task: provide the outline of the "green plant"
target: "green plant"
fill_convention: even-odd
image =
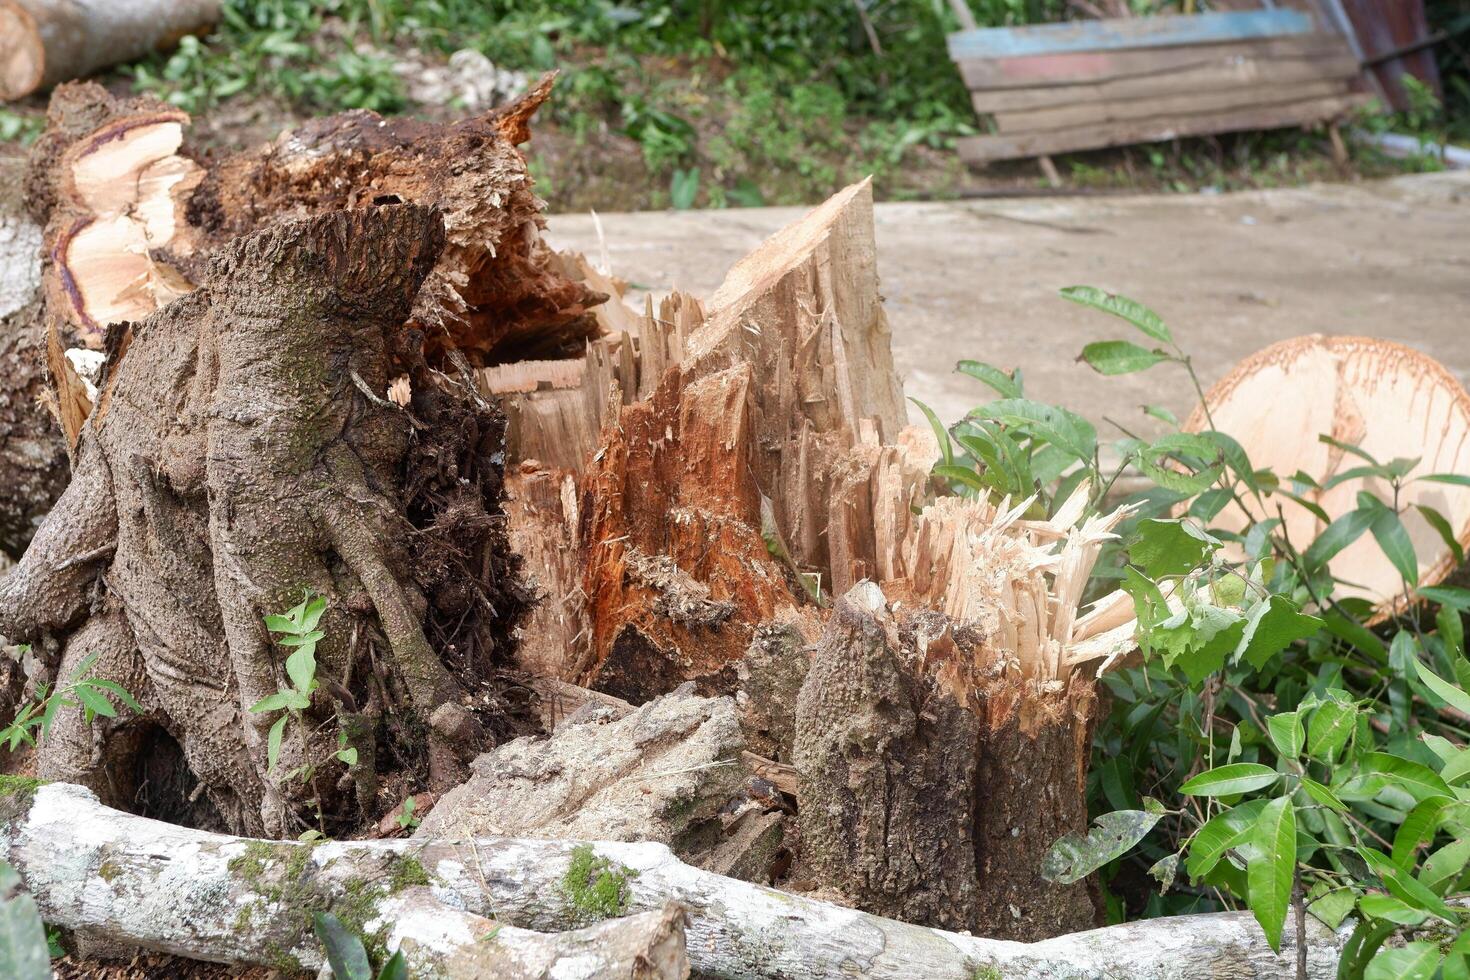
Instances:
[[[96,716],[116,717],[117,711],[110,699],[109,694],[133,711],[142,714],[143,710],[130,693],[115,681],[87,676],[98,660],[99,654],[91,654],[84,658],[64,681],[49,691],[44,684],[39,688],[36,698],[20,705],[10,723],[0,730],[0,744],[13,753],[22,744],[36,746],[37,732],[42,740],[48,736],[57,714],[64,707],[81,707],[85,721],[89,726]]]
[[[386,960],[378,971],[374,973],[366,948],[361,938],[353,933],[335,916],[328,912],[316,912],[313,917],[314,930],[325,951],[334,976],[346,980],[410,980],[406,962],[401,951],[396,951]]]
[[[1448,521],[1431,507],[1405,504],[1403,490],[1417,481],[1470,487],[1470,475],[1421,472],[1418,459],[1377,460],[1362,449],[1322,437],[1356,464],[1329,478],[1298,472],[1286,477],[1253,466],[1240,444],[1215,428],[1189,358],[1157,314],[1132,300],[1077,286],[1063,297],[1123,319],[1147,342],[1116,339],[1086,345],[1081,358],[1101,374],[1116,375],[1171,365],[1185,369],[1200,399],[1203,428],[1187,433],[1163,407],[1145,409],[1171,431],[1148,441],[1126,432],[1111,446],[1119,461],[1105,470],[1092,423],[1062,409],[1024,399],[1021,375],[971,361],[959,366],[1001,395],[947,429],[926,409],[943,451],[934,476],[953,493],[1037,494],[1036,510],[1046,512],[1081,479],[1092,479],[1096,504],[1125,470],[1147,478],[1148,488],[1128,498],[1136,510],[1099,566],[1092,592],[1120,588],[1134,607],[1142,662],[1101,675],[1114,707],[1097,735],[1089,790],[1099,823],[1085,838],[1063,838],[1048,858],[1045,873],[1065,882],[1102,869],[1104,882],[1120,883],[1125,863],[1151,875],[1163,886],[1141,902],[1143,915],[1242,905],[1251,909],[1275,949],[1294,907],[1336,926],[1352,913],[1358,921],[1342,959],[1342,977],[1467,976],[1466,908],[1450,900],[1468,894],[1470,855],[1470,678],[1461,613],[1470,608],[1470,590],[1422,585],[1405,517],[1413,512],[1462,558]],[[1380,623],[1374,605],[1349,595],[1327,563],[1364,535],[1371,537],[1403,579],[1401,594]],[[1359,493],[1356,508],[1329,522],[1311,493],[1365,477],[1384,490]],[[1291,541],[1280,508],[1287,500],[1313,511],[1326,527],[1313,541]],[[1130,897],[1107,888],[1111,915],[1122,919]],[[1384,945],[1394,933],[1408,930],[1407,945]],[[1229,508],[1245,525],[1219,519]],[[1179,801],[1172,809],[1149,798]]]
[[[416,803],[415,798],[411,795],[404,799],[401,811],[396,820],[400,829],[407,830],[418,827],[421,822],[421,818],[415,815]]]
[[[48,980],[52,975],[50,964],[51,953],[47,933],[34,899],[25,890],[21,878],[8,863],[0,861],[0,975],[15,980]]]
[[[274,635],[276,644],[292,651],[286,658],[284,669],[290,684],[259,700],[250,708],[250,712],[261,713],[282,712],[269,729],[267,740],[268,771],[273,772],[278,762],[283,735],[288,719],[298,717],[310,706],[312,694],[321,685],[316,676],[315,650],[317,642],[326,635],[317,628],[327,607],[326,598],[306,590],[300,603],[282,615],[266,615],[265,626]],[[356,749],[346,747],[345,737],[339,737],[338,758],[350,764],[356,761]]]

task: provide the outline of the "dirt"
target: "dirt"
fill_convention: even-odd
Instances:
[[[1462,382],[1470,381],[1470,349],[1463,341],[1470,288],[1470,172],[1223,194],[900,203],[877,204],[878,267],[906,394],[925,400],[947,421],[994,396],[978,382],[952,372],[956,359],[973,358],[1023,370],[1028,396],[1065,405],[1097,421],[1106,415],[1141,434],[1159,430],[1139,406],[1160,402],[1184,416],[1194,403],[1188,375],[1170,364],[1129,377],[1103,378],[1074,359],[1088,341],[1132,336],[1128,325],[1058,299],[1059,288],[1088,283],[1132,296],[1160,312],[1207,386],[1239,359],[1274,341],[1307,333],[1366,334],[1407,343],[1442,361]],[[548,234],[554,246],[581,250],[639,288],[630,298],[641,306],[639,291],[678,288],[708,297],[734,262],[803,209],[766,208],[719,211],[552,215]]]

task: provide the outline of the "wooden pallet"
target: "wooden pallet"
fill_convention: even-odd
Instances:
[[[1341,35],[1319,31],[1312,17],[1295,9],[1184,16],[1084,21],[1028,27],[962,31],[950,37],[949,48],[969,89],[977,114],[994,122],[994,133],[960,140],[958,149],[964,161],[978,163],[1224,132],[1310,124],[1338,119],[1363,106],[1368,99],[1359,93],[1359,64]]]

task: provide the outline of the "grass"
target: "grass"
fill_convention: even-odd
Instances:
[[[499,67],[526,74],[561,69],[557,97],[539,116],[533,166],[541,193],[555,209],[616,209],[811,203],[842,184],[872,173],[880,198],[947,197],[977,184],[1039,186],[1033,162],[999,166],[982,177],[967,173],[951,152],[955,138],[977,131],[967,94],[945,52],[944,36],[958,26],[947,0],[857,0],[853,3],[783,0],[225,0],[223,22],[208,39],[185,38],[176,51],[121,70],[135,89],[161,96],[197,115],[204,143],[228,148],[268,138],[302,117],[349,108],[453,117],[462,107],[414,104],[403,76],[415,62],[439,63],[456,49],[473,48]],[[1069,156],[1058,161],[1075,186],[1173,191],[1268,186],[1337,175],[1322,137],[1290,132],[1255,138],[1188,140],[1129,150]],[[1071,10],[1066,0],[969,0],[982,26],[1059,20]],[[0,112],[0,140],[32,140],[41,125],[39,103],[29,112]],[[1470,110],[1470,86],[1453,74],[1446,84],[1452,108]],[[1439,132],[1444,115],[1417,113],[1392,124]],[[1368,174],[1423,166],[1363,158]],[[1170,6],[1160,0],[1132,0],[1140,14]]]

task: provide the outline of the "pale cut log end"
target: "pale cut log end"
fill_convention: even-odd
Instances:
[[[1193,433],[1210,423],[1241,443],[1253,466],[1285,474],[1302,470],[1325,486],[1332,477],[1361,466],[1364,461],[1337,446],[1319,441],[1319,434],[1329,435],[1337,442],[1358,447],[1382,461],[1399,458],[1421,459],[1411,475],[1470,472],[1470,393],[1435,359],[1404,345],[1376,338],[1313,335],[1274,343],[1237,364],[1206,396],[1209,415],[1197,408],[1184,427]],[[1453,552],[1415,506],[1429,506],[1445,517],[1462,547],[1470,546],[1470,488],[1416,480],[1399,493],[1404,523],[1419,558],[1419,585],[1442,583],[1457,568]],[[1378,603],[1380,618],[1401,611],[1405,598],[1400,573],[1368,534],[1333,556],[1329,567],[1343,583],[1342,593]],[[1233,503],[1218,518],[1229,531],[1272,515],[1280,499],[1288,534],[1299,546],[1320,534],[1325,525],[1305,507],[1272,496],[1268,512],[1249,515]],[[1393,496],[1387,482],[1372,476],[1345,480],[1325,490],[1311,491],[1308,497],[1334,519],[1356,508],[1358,492],[1367,491],[1386,501]]]
[[[71,147],[60,160],[61,227],[50,248],[56,265],[51,292],[82,340],[91,347],[100,349],[108,323],[139,320],[194,287],[185,276],[155,255],[174,246],[183,224],[177,198],[203,176],[198,164],[178,154],[189,117],[180,111],[158,111],[124,116],[111,121]]]
[[[7,0],[0,0],[0,100],[8,101],[22,98],[37,90],[41,85],[45,69],[45,54],[42,39],[34,20],[26,11]]]

